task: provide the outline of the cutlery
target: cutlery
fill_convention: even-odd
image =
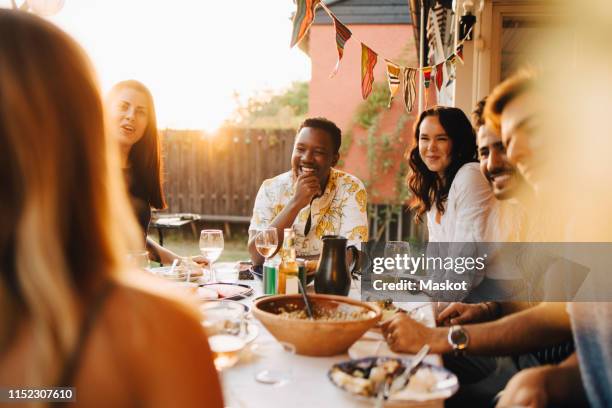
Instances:
[[[178,258],[175,258],[172,263],[171,267],[168,273],[168,275],[172,275],[174,274],[174,270],[176,267],[178,263]]]
[[[410,379],[418,370],[424,359],[428,354],[430,349],[429,345],[425,344],[419,351],[411,362],[410,366],[400,375],[395,378],[391,387],[391,391],[395,392],[400,390],[404,388]]]
[[[314,318],[310,301],[306,293],[306,291],[301,280],[299,279],[298,278],[298,282],[301,294],[305,303],[307,313],[308,317],[312,320]]]

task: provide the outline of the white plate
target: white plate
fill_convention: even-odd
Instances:
[[[357,341],[348,349],[348,353],[351,359],[359,359],[372,356],[404,358],[407,355],[401,355],[394,352],[388,346],[381,333],[372,331],[368,331],[364,336]]]
[[[150,268],[150,271],[154,274],[160,277],[170,281],[186,281],[186,274],[174,275],[167,275],[171,268],[171,266],[164,266],[160,267]],[[190,276],[190,282],[198,282],[202,275],[203,274],[198,274]]]

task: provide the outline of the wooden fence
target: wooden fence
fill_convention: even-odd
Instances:
[[[167,130],[162,133],[162,142],[165,182],[164,186],[168,203],[168,211],[172,213],[197,213],[211,220],[226,221],[244,221],[250,218],[256,194],[263,180],[277,175],[290,169],[290,162],[295,130],[277,130],[273,131],[259,130],[225,129],[212,136],[196,131],[183,131]]]

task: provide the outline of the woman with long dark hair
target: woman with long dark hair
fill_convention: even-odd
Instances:
[[[410,206],[419,221],[425,213],[428,221],[429,242],[477,242],[484,241],[488,214],[494,198],[491,189],[479,168],[475,135],[469,119],[459,108],[436,106],[421,112],[415,128],[416,145],[409,154],[409,163],[411,170],[408,180],[409,187],[413,195]]]
[[[109,129],[119,144],[121,164],[133,207],[146,241],[146,246],[152,259],[163,264],[169,264],[179,256],[175,253],[165,248],[146,236],[151,216],[151,209],[163,210],[166,206],[163,189],[161,150],[154,103],[152,95],[146,86],[136,80],[127,80],[115,84],[108,95],[107,102],[110,120]]]

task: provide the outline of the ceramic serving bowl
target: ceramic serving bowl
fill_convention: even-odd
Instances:
[[[307,318],[300,318],[286,312],[305,310],[304,304],[301,294],[295,295],[280,295],[265,297],[255,301],[252,310],[254,315],[278,341],[286,342],[295,346],[297,354],[312,356],[330,356],[342,354],[368,330],[374,326],[381,319],[381,311],[377,306],[342,296],[313,294],[309,296],[316,314],[325,317],[312,320]]]

